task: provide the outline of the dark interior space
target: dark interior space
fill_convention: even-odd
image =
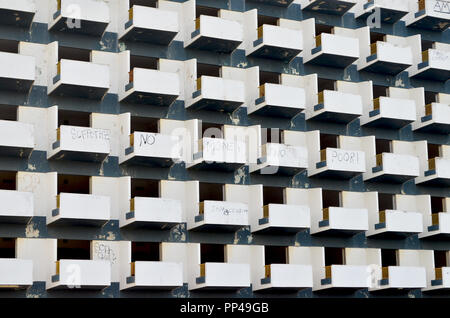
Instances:
[[[17,119],[17,111],[18,107],[14,105],[0,105],[0,120],[5,120],[16,121]]]
[[[335,81],[333,80],[321,78],[318,78],[318,91],[321,92],[325,90],[329,90],[334,91],[335,89]]]
[[[282,187],[270,187],[264,186],[263,189],[263,204],[266,205],[270,203],[277,204],[283,204],[284,202],[283,195],[284,191]]]
[[[382,263],[382,267],[395,266],[399,265],[398,264],[398,251],[394,249],[381,249],[381,255]]]
[[[378,193],[378,199],[379,211],[392,210],[394,209],[394,196],[391,194],[382,193]]]
[[[2,52],[15,53],[19,53],[19,48],[18,50],[19,42],[19,41],[12,40],[0,39],[0,51]]]
[[[132,55],[130,57],[130,71],[134,68],[153,69],[155,70],[158,69],[158,58],[142,56]]]
[[[429,104],[437,102],[437,98],[436,100],[437,94],[435,92],[425,91],[425,105],[429,105]]]
[[[283,143],[282,138],[282,130],[277,128],[261,128],[261,133],[262,143]]]
[[[427,146],[428,158],[431,159],[438,157],[440,157],[440,145],[436,144],[427,143]]]
[[[448,251],[436,250],[434,252],[434,258],[435,268],[449,267],[448,266]]]
[[[283,246],[273,246],[265,245],[264,247],[265,263],[266,265],[275,264],[287,264],[287,247]]]
[[[199,185],[200,198],[200,202],[202,202],[206,200],[219,201],[223,201],[224,197],[223,193],[223,189],[224,185],[222,184],[210,183],[206,183],[200,182]]]
[[[16,257],[15,253],[15,249],[16,239],[14,238],[0,238],[0,258],[14,258]]]
[[[315,24],[315,35],[317,36],[323,33],[333,34],[332,33],[334,32],[333,29],[335,27],[331,26],[322,24]]]
[[[0,189],[3,190],[16,190],[16,172],[14,171],[0,171]]]
[[[82,61],[86,62],[90,62],[91,60],[91,51],[87,49],[83,49],[70,47],[59,46],[58,49],[58,60],[64,59]]]
[[[431,41],[422,39],[421,42],[421,48],[422,52],[433,48],[433,43],[435,42]]]
[[[132,242],[131,251],[131,260],[132,262],[141,261],[160,261],[160,244],[162,243],[156,242]]]
[[[221,77],[221,67],[217,65],[207,64],[201,63],[197,63],[197,78],[199,78],[202,76],[208,76],[217,77]]]
[[[372,44],[378,42],[376,41],[380,41],[384,42],[385,40],[385,34],[376,32],[370,32],[370,43]]]
[[[202,122],[202,132],[201,130],[202,136],[200,137],[215,138],[223,138],[223,129],[222,131],[223,125],[219,124],[209,123]]]
[[[376,150],[376,154],[386,153],[390,153],[391,151],[391,144],[392,144],[391,140],[383,139],[378,139],[378,137],[375,141]]]
[[[437,213],[444,212],[444,199],[446,198],[440,197],[431,196],[431,207],[432,213]]]
[[[321,149],[332,148],[338,148],[338,136],[336,135],[328,134],[324,134],[320,133],[320,147]]]
[[[67,193],[90,194],[90,176],[70,175],[58,174],[58,194],[62,193],[60,192]]]
[[[201,264],[208,262],[216,262],[221,263],[225,262],[225,245],[221,244],[202,244],[204,243],[200,244],[201,252]]]
[[[58,110],[58,126],[65,125],[77,126],[82,127],[90,127],[90,113],[86,112],[73,111],[65,110]]]
[[[343,248],[327,247],[325,247],[325,266],[338,265],[345,265],[345,253]]]
[[[159,180],[146,179],[142,179],[132,178],[131,181],[131,196],[132,198],[137,197],[159,197],[159,184],[160,184]]]
[[[322,190],[322,198],[323,208],[336,207],[340,207],[340,191],[330,190]]]
[[[145,6],[150,7],[157,7],[157,0],[129,0],[129,4],[130,8],[135,5]]]
[[[258,24],[258,28],[259,27],[265,24],[268,25],[272,25],[277,26],[278,24],[278,18],[274,17],[266,16],[262,15],[258,15],[257,19]]]
[[[217,17],[219,13],[219,9],[211,7],[197,5],[196,8],[196,18],[199,18],[201,14],[202,15],[211,16]]]
[[[373,85],[372,87],[373,95],[373,99],[379,98],[381,96],[387,97],[387,93],[388,87],[386,86],[377,85]]]
[[[141,132],[145,132],[158,133],[159,131],[158,125],[159,121],[157,118],[142,117],[138,117],[132,116],[131,119],[131,131],[132,133],[136,131]]]
[[[278,84],[280,84],[280,74],[275,72],[271,72],[261,71],[259,73],[259,81],[260,85],[263,85],[267,83]]]
[[[57,260],[66,259],[73,259],[90,260],[90,241],[86,240],[74,240],[58,239],[57,244]]]

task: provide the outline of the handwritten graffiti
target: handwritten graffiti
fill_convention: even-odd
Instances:
[[[211,212],[221,214],[225,216],[233,215],[237,215],[248,214],[248,209],[244,208],[240,208],[228,207],[217,205],[215,205],[211,207]]]
[[[110,140],[110,136],[108,131],[100,129],[94,129],[90,128],[82,129],[81,130],[74,127],[71,130],[71,135],[73,140],[79,139],[84,140],[104,140],[108,141]]]
[[[97,258],[103,260],[109,260],[114,265],[117,259],[116,255],[113,249],[109,246],[103,243],[98,243],[97,241],[94,246],[94,252]]]
[[[359,162],[359,154],[358,152],[348,151],[343,151],[333,150],[331,154],[331,158],[332,162],[344,162],[350,164],[358,164]]]
[[[139,146],[147,145],[149,146],[155,144],[156,140],[156,136],[153,134],[140,134],[140,137]]]
[[[437,0],[435,3],[434,8],[433,6],[433,11],[436,12],[450,14],[450,1],[441,0]]]

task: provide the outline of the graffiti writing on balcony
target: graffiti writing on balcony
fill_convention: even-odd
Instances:
[[[154,144],[155,144],[156,138],[157,137],[153,134],[140,134],[139,141],[139,146],[150,146]]]
[[[113,264],[115,263],[117,258],[115,253],[113,249],[109,246],[103,243],[96,242],[94,246],[94,252],[97,259],[111,261],[112,265]]]
[[[360,153],[356,151],[347,151],[339,149],[332,149],[328,155],[327,153],[327,158],[329,154],[330,156],[330,162],[333,163],[343,164],[350,165],[357,165],[361,163]]]
[[[210,212],[220,214],[225,216],[234,215],[243,215],[248,214],[248,209],[243,207],[233,207],[221,205],[214,205],[210,207]]]
[[[437,0],[435,3],[434,8],[433,6],[433,11],[437,12],[442,13],[450,14],[450,1],[441,0]]]
[[[232,142],[221,139],[215,139],[217,138],[210,139],[206,139],[205,137],[204,142],[204,144],[203,144],[205,152],[213,153],[234,152],[238,153],[244,150],[241,149],[241,148],[239,143]]]
[[[71,130],[71,135],[73,140],[79,139],[84,140],[103,140],[108,141],[110,140],[110,136],[108,131],[107,130],[97,129],[88,128],[84,129],[80,129],[73,127]]]

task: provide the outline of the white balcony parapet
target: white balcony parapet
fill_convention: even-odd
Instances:
[[[129,75],[129,82],[125,88],[125,93],[121,100],[123,102],[128,102],[138,104],[169,106],[177,99],[180,94],[179,77],[177,73],[163,72],[158,70],[138,68],[133,68]]]
[[[119,225],[122,227],[134,223],[153,225],[161,227],[161,226],[174,225],[182,222],[182,206],[180,201],[178,200],[162,198],[144,197],[134,197],[130,202],[130,211],[126,213],[125,222]]]
[[[276,6],[283,7],[287,7],[295,0],[249,0],[252,2],[259,3],[263,4]]]
[[[286,145],[285,144],[267,143],[262,146],[261,152],[262,156],[258,160],[258,165],[250,169],[250,172],[257,171],[263,174],[266,173],[276,173],[290,175],[294,175],[302,170],[308,168],[308,151],[306,147]]]
[[[419,238],[432,236],[433,235],[438,235],[449,236],[450,234],[450,213],[448,212],[440,212],[436,213],[432,213],[431,216],[431,224],[429,223],[426,229],[423,233],[419,234]]]
[[[434,132],[432,133],[449,134],[450,132],[450,105],[442,103],[432,103],[425,106],[425,113],[423,117],[417,118],[417,121],[412,124],[412,129],[415,131]]]
[[[382,278],[379,282],[379,288],[425,288],[427,284],[426,283],[426,271],[424,267],[402,266],[390,266],[382,268]]]
[[[48,93],[65,96],[66,95],[77,97],[95,99],[101,99],[106,93],[110,87],[109,81],[110,77],[109,68],[108,66],[89,62],[73,60],[61,59],[57,67],[57,73],[48,89]]]
[[[239,22],[221,18],[219,17],[200,15],[200,17],[195,20],[195,30],[192,32],[189,40],[185,42],[185,47],[212,51],[224,53],[230,53],[236,49],[242,42],[244,38],[243,26]]]
[[[428,170],[425,171],[423,176],[419,176],[416,180],[416,184],[429,184],[450,186],[450,159],[438,157],[428,160]]]
[[[310,63],[335,67],[347,67],[359,58],[359,42],[357,38],[355,38],[339,35],[326,33],[322,33],[315,37],[315,47],[310,50],[312,51],[305,52],[304,63]]]
[[[0,258],[0,288],[18,288],[22,287],[24,288],[33,285],[33,261],[31,260],[18,259]]]
[[[376,166],[371,168],[367,173],[363,174],[363,180],[381,181],[398,182],[402,183],[408,180],[420,176],[420,167],[419,158],[415,156],[391,153],[381,153],[376,156]]]
[[[424,291],[428,291],[442,289],[450,289],[450,267],[443,267],[439,268],[435,268],[434,271],[435,272],[434,279],[431,280],[430,285],[423,289],[421,290]]]
[[[358,70],[363,70],[372,72],[376,72],[394,75],[399,73],[404,70],[413,65],[413,52],[411,47],[402,47],[388,42],[378,41],[371,45],[370,55],[366,57],[361,57],[365,60],[358,66]]]
[[[312,288],[313,286],[313,274],[311,265],[287,264],[271,264],[265,266],[265,277],[261,279],[261,287],[260,289],[277,288],[295,289]]]
[[[200,265],[200,276],[196,278],[196,285],[193,289],[202,288],[214,287],[217,288],[241,288],[250,287],[250,264],[228,263],[216,263],[208,262]]]
[[[255,106],[249,106],[247,109],[248,114],[264,115],[271,116],[291,118],[301,112],[306,106],[305,90],[302,88],[269,83],[259,86],[260,96],[255,102]]]
[[[343,15],[354,6],[357,2],[357,0],[329,0],[325,1],[319,0],[300,0],[302,10],[307,10],[322,13],[334,15],[339,15],[339,16]]]
[[[57,197],[57,208],[51,211],[51,215],[47,217],[47,224],[56,223],[81,223],[98,225],[102,225],[110,220],[110,198],[106,196],[102,196],[89,194],[65,193],[60,193]]]
[[[436,31],[445,31],[450,25],[450,19],[449,15],[450,11],[447,0],[419,0],[418,3],[418,11],[411,14],[406,22],[406,26],[426,29],[430,29]]]
[[[14,121],[0,120],[0,149],[2,155],[10,155],[14,156],[27,157],[31,152],[35,146],[34,131],[34,126],[30,124]]]
[[[395,23],[406,15],[409,11],[409,0],[371,0],[367,1],[359,6],[355,13],[355,18],[364,19],[368,19],[369,15],[373,14],[374,10],[379,10],[381,22],[391,24]]]
[[[35,0],[16,0],[12,1],[4,0],[0,0],[0,23],[3,24],[21,26],[26,27],[30,27],[31,24],[36,12],[36,7]]]
[[[404,234],[404,235],[421,233],[423,230],[423,217],[421,213],[417,212],[410,212],[395,210],[385,210],[379,212],[379,222],[371,225],[372,229],[367,233],[367,236],[373,235],[384,234],[382,233]]]
[[[1,204],[0,209],[0,222],[24,223],[28,222],[30,218],[34,216],[34,209],[33,192],[22,192],[10,190],[0,190],[0,200]]]
[[[406,99],[401,99],[381,96],[373,101],[373,110],[369,111],[368,114],[364,114],[360,119],[361,125],[381,127],[401,128],[415,121],[416,119],[416,105],[414,100]]]
[[[315,167],[308,171],[308,176],[321,175],[331,175],[329,176],[339,175],[342,177],[349,178],[366,171],[365,162],[365,154],[363,151],[334,148],[328,148],[321,150],[321,161],[317,163]]]
[[[80,289],[102,289],[111,285],[111,265],[110,261],[102,260],[80,260],[64,259],[56,262],[55,266],[56,268],[55,274],[51,276],[46,286],[47,289],[59,289],[70,288],[75,290]]]
[[[446,81],[450,76],[450,52],[438,49],[429,49],[422,52],[422,62],[417,65],[417,69],[413,69],[408,76],[412,77],[424,79]]]
[[[180,29],[178,19],[178,13],[174,11],[170,11],[149,7],[137,5],[134,5],[129,11],[129,19],[124,26],[124,31],[120,36],[120,40],[129,40],[145,42],[163,45],[168,45],[178,33]]]
[[[323,219],[319,223],[319,227],[317,232],[321,232],[329,230],[336,230],[348,232],[360,232],[367,231],[369,227],[368,216],[368,210],[366,209],[349,208],[341,207],[330,207],[323,210]]]
[[[47,153],[47,159],[63,159],[87,161],[101,161],[109,155],[111,146],[110,145],[110,130],[86,127],[70,126],[61,125],[57,131],[57,140],[51,145],[51,149]]]
[[[325,90],[319,93],[318,98],[318,104],[308,111],[306,113],[306,119],[320,120],[344,123],[347,123],[358,117],[360,117],[363,113],[362,96],[348,93],[345,93],[338,91]]]
[[[267,229],[284,231],[287,232],[296,232],[302,229],[310,228],[311,223],[310,214],[310,210],[308,206],[284,204],[275,204],[271,203],[263,207],[263,218],[258,220],[258,228],[252,229],[254,232]]]
[[[35,57],[5,52],[0,52],[0,86],[2,90],[13,90],[21,92],[28,92],[36,79],[35,66],[36,64]]]
[[[368,265],[331,265],[325,267],[325,278],[321,279],[321,286],[316,287],[313,289],[317,290],[329,288],[368,288],[370,283],[370,269]]]
[[[126,288],[137,288],[144,289],[142,288],[155,289],[171,289],[183,286],[183,268],[181,263],[153,261],[138,261],[131,263],[131,276],[126,277]]]
[[[199,203],[199,214],[195,216],[194,223],[190,225],[188,223],[188,229],[195,228],[199,228],[211,226],[214,227],[220,227],[224,229],[229,229],[229,230],[241,228],[249,225],[249,221],[248,208],[247,204],[238,202],[218,201],[207,200]]]

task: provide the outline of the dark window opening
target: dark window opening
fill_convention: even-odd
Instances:
[[[381,33],[374,32],[370,32],[370,43],[377,43],[375,42],[380,41],[385,42],[385,34]]]
[[[343,248],[325,247],[325,266],[338,265],[345,265],[345,252]]]
[[[278,24],[278,18],[274,17],[266,16],[262,15],[258,15],[257,19],[258,21],[258,27],[259,27],[265,24],[268,25],[272,25],[277,26]]]
[[[270,203],[277,204],[283,204],[284,202],[284,192],[283,188],[279,187],[268,187],[264,186],[263,189],[263,204],[266,205]]]
[[[340,207],[341,198],[340,191],[330,190],[322,190],[322,200],[323,208],[336,207]]]
[[[274,264],[286,264],[288,263],[287,256],[287,247],[281,246],[270,246],[266,245],[265,247],[264,245],[265,264],[267,265]]]
[[[1,39],[0,42],[0,51],[2,52],[15,53],[19,53],[19,41]]]
[[[425,91],[425,105],[426,105],[437,102],[437,94],[435,92]]]
[[[140,179],[132,178],[131,181],[131,196],[132,198],[137,197],[159,197],[160,195],[160,190],[159,186],[160,184],[159,180],[144,179]]]
[[[63,110],[58,110],[58,126],[65,125],[77,126],[82,127],[90,127],[90,113],[84,112],[75,111]]]
[[[150,7],[157,7],[157,0],[130,0],[129,2],[130,8],[135,5]]]
[[[332,148],[338,148],[338,136],[336,135],[328,134],[324,134],[320,133],[320,147],[321,149]]]
[[[446,200],[442,197],[433,197],[432,195],[431,200],[431,207],[432,213],[437,213],[444,212],[444,200]]]
[[[397,266],[398,262],[398,251],[394,249],[381,249],[381,255],[382,263],[382,267],[395,266]]]
[[[377,139],[375,140],[376,150],[376,154],[386,153],[390,153],[391,151],[391,144],[392,144],[391,140],[383,139]]]
[[[207,183],[200,182],[199,185],[200,198],[200,202],[202,202],[206,200],[218,201],[222,201],[224,200],[223,189],[223,184]]]
[[[58,194],[63,193],[73,193],[86,194],[90,194],[90,176],[72,175],[68,175],[58,174]]]
[[[68,47],[59,46],[58,49],[58,60],[64,59],[82,61],[86,62],[90,62],[91,60],[91,51],[87,49],[82,49],[78,48]]]
[[[441,251],[435,250],[434,253],[434,258],[435,268],[437,268],[448,267],[448,252],[446,251]]]
[[[385,96],[387,96],[388,88],[389,87],[378,85],[373,85],[373,98],[375,99],[380,97],[381,96],[387,97]]]
[[[161,261],[160,254],[160,242],[132,242],[131,249],[131,262],[142,261]]]
[[[260,71],[259,74],[259,79],[260,85],[263,85],[267,83],[278,84],[280,84],[280,75],[279,73],[271,72]]]
[[[131,131],[132,133],[136,131],[141,132],[159,133],[159,121],[157,118],[141,117],[133,117],[135,116],[131,117]]]
[[[224,263],[225,261],[225,245],[221,244],[200,244],[201,252],[201,263],[212,262]]]
[[[432,159],[440,156],[440,145],[436,144],[432,144],[428,143],[427,145],[428,151],[428,159]]]
[[[277,128],[262,128],[261,130],[262,136],[261,134],[262,139],[262,143],[282,143],[282,130],[281,130]]]
[[[318,79],[318,91],[321,92],[325,90],[335,90],[335,82],[336,81],[327,79],[319,78]]]
[[[205,64],[201,63],[197,63],[197,76],[198,78],[202,76],[208,76],[217,77],[221,77],[221,67],[217,65]]]
[[[209,16],[218,17],[219,13],[219,9],[211,7],[201,6],[196,6],[196,18],[199,18],[201,14],[202,15]]]
[[[14,171],[0,171],[0,189],[5,190],[16,190],[16,172]]]
[[[215,138],[223,138],[223,133],[222,129],[224,127],[220,124],[208,123],[202,122],[202,136],[200,137]]]
[[[57,242],[57,260],[66,259],[73,259],[90,260],[90,241],[86,240],[73,240],[59,239]]]
[[[17,111],[18,107],[17,106],[7,105],[0,105],[0,120],[4,120],[17,121]]]
[[[315,35],[317,36],[323,33],[333,34],[332,33],[334,32],[333,28],[335,27],[331,26],[330,26],[322,24],[316,24],[315,27]]]
[[[132,70],[135,68],[153,69],[156,70],[158,69],[158,58],[148,57],[143,56],[131,55],[130,58],[130,70]]]
[[[15,253],[16,239],[14,238],[1,238],[0,241],[0,258],[14,258],[16,257]]]
[[[422,51],[427,51],[425,50],[432,49],[433,47],[433,43],[434,43],[433,41],[423,40],[421,42],[421,47]]]
[[[394,197],[392,194],[378,193],[378,199],[379,211],[392,210],[394,209]]]

